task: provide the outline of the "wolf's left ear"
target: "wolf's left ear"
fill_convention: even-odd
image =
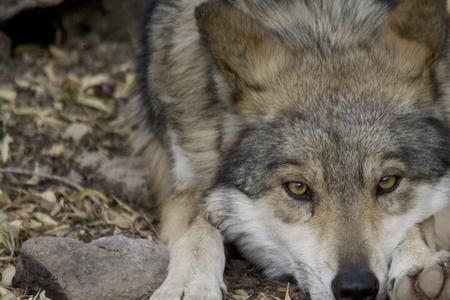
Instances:
[[[288,49],[284,47],[277,38],[260,24],[224,0],[212,0],[200,5],[195,11],[199,32],[202,36],[205,43],[217,65],[228,77],[235,84],[251,87],[256,87],[263,84],[266,80],[276,77],[277,72],[284,66],[286,66],[291,55]]]
[[[423,71],[428,65],[441,55],[445,47],[447,37],[448,23],[447,0],[400,0],[400,2],[389,17],[384,25],[383,32],[383,40],[391,47],[402,57],[408,59],[419,72]]]

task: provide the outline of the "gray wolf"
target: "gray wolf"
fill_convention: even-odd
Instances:
[[[448,21],[447,2],[435,0],[154,0],[149,11],[138,66],[138,96],[133,103],[135,114],[129,123],[136,128],[132,139],[135,150],[143,155],[154,174],[151,183],[161,210],[161,240],[167,244],[171,257],[167,278],[150,299],[222,299],[227,291],[222,278],[225,262],[224,242],[234,243],[245,257],[271,277],[293,276],[304,294],[304,299],[383,299],[388,295],[394,300],[450,299],[449,217],[450,183],[450,105]]]

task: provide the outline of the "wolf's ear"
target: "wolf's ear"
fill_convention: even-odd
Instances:
[[[263,84],[267,80],[275,77],[282,67],[286,65],[291,53],[280,42],[277,38],[261,25],[228,3],[223,0],[213,0],[205,3],[196,8],[195,13],[199,32],[202,36],[205,43],[217,65],[229,78],[233,83],[250,87],[257,87]]]
[[[393,48],[399,55],[408,59],[419,72],[423,71],[430,63],[440,56],[445,46],[447,37],[448,23],[447,0],[401,0],[399,4],[388,18],[383,29],[383,38],[387,42],[388,46]]]

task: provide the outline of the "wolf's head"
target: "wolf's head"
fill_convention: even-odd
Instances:
[[[293,275],[313,299],[359,299],[374,299],[383,296],[389,260],[394,250],[413,226],[445,207],[450,199],[450,134],[445,106],[450,104],[438,80],[443,71],[439,60],[445,48],[447,25],[445,5],[436,0],[407,0],[393,7],[372,4],[366,15],[376,16],[374,20],[359,12],[372,1],[284,1],[272,1],[272,7],[266,8],[266,19],[259,22],[229,4],[217,1],[204,4],[196,10],[199,28],[219,74],[229,88],[230,106],[240,123],[239,131],[228,148],[214,187],[208,193],[205,206],[213,223],[251,259],[273,276]],[[255,15],[264,16],[255,5]],[[337,4],[355,6],[332,8]]]

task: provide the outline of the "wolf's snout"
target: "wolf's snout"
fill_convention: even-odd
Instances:
[[[374,274],[374,273],[368,270],[347,270],[343,271],[339,271],[339,272],[332,282],[332,289],[334,295],[337,300],[371,300],[376,299],[377,293],[378,295],[379,284],[378,280]]]

